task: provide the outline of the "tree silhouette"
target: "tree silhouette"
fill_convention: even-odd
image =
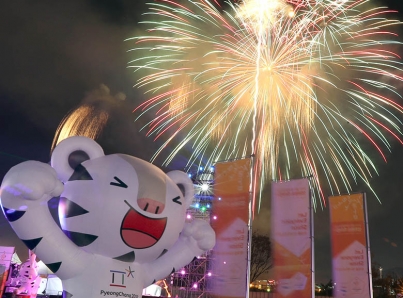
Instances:
[[[269,236],[263,235],[253,231],[252,236],[251,253],[250,278],[250,282],[254,281],[262,274],[267,272],[272,266],[272,255],[271,242]]]

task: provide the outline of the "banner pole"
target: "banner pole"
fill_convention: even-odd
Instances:
[[[246,285],[246,298],[249,298],[250,281],[251,265],[251,255],[252,235],[252,231],[253,209],[253,204],[254,194],[253,189],[254,173],[253,168],[254,170],[254,155],[252,154],[250,158],[251,158],[250,169],[250,174],[249,195],[249,206],[248,204],[249,209],[248,230],[248,235],[247,256],[247,264]]]
[[[310,227],[311,247],[311,297],[314,298],[315,294],[315,263],[314,242],[314,213],[312,200],[311,193],[311,189],[310,180],[308,179],[309,190],[309,194],[310,222]]]
[[[370,243],[369,236],[369,230],[368,215],[367,208],[366,193],[364,193],[363,196],[364,211],[365,225],[365,234],[367,246],[367,267],[368,271],[369,287],[370,298],[373,298],[372,281],[372,276],[371,257]]]

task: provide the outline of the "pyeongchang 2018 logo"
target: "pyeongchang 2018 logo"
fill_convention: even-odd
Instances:
[[[112,270],[110,270],[111,276],[111,281],[110,286],[117,287],[126,288],[125,282],[125,278],[126,279],[134,278],[134,274],[133,274],[135,271],[131,269],[130,265],[128,269],[126,269],[125,268],[126,272],[122,271]]]
[[[120,291],[119,292],[107,291],[101,290],[100,293],[100,295],[105,296],[125,297],[134,298],[138,298],[138,296],[137,294],[133,294],[127,293]]]
[[[130,265],[129,268],[124,271],[110,270],[111,277],[111,281],[110,285],[111,287],[115,287],[126,288],[125,282],[126,284],[127,279],[131,279],[134,278],[134,273],[135,271],[131,269]],[[137,294],[128,293],[121,291],[111,291],[101,290],[99,295],[106,296],[125,297],[134,298],[138,298]]]

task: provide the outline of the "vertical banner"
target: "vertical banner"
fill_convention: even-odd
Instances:
[[[333,293],[334,297],[365,298],[372,297],[371,271],[369,259],[367,230],[367,226],[365,196],[361,193],[356,194],[342,195],[329,197],[331,235],[332,251],[333,279],[336,285]]]
[[[274,269],[275,278],[278,282],[277,291],[277,297],[289,297],[312,298],[314,293],[313,288],[314,282],[313,271],[313,221],[308,178],[288,181],[272,183],[272,199],[271,208]]]
[[[12,258],[15,248],[13,247],[8,247],[0,246],[0,297],[3,297],[4,290],[8,275],[11,263]]]
[[[249,211],[249,194],[251,163],[251,159],[243,159],[234,161],[215,164],[214,201],[212,212],[212,220],[211,224],[216,234],[216,244],[212,252],[211,268],[213,276],[209,291],[213,297],[240,297],[244,298],[248,290],[247,280],[248,268],[248,233]]]

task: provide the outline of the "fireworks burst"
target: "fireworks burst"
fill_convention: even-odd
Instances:
[[[88,93],[82,104],[65,116],[59,125],[55,134],[51,148],[52,152],[58,143],[70,136],[84,136],[96,140],[102,133],[109,120],[111,110],[127,97],[122,93],[118,93],[114,96],[110,94],[110,90],[107,86],[102,84],[98,89],[95,89]]]
[[[354,185],[361,179],[371,190],[370,177],[376,172],[374,150],[386,161],[385,152],[390,150],[393,137],[403,144],[400,119],[403,109],[396,99],[400,99],[397,89],[402,82],[400,57],[393,51],[400,44],[392,30],[401,22],[389,18],[392,12],[383,7],[378,7],[368,0],[245,0],[238,4],[227,3],[224,10],[216,1],[198,0],[175,1],[161,0],[150,4],[144,25],[147,29],[147,35],[131,38],[135,43],[132,52],[135,58],[128,65],[134,69],[138,79],[135,86],[144,89],[149,98],[135,110],[140,116],[151,113],[152,120],[148,125],[148,134],[158,139],[164,134],[168,137],[154,158],[169,146],[169,154],[165,162],[170,163],[176,154],[187,144],[191,144],[193,152],[188,164],[196,163],[202,158],[207,159],[207,164],[254,154],[255,158],[255,186],[261,189],[265,181],[311,176],[315,197],[324,198],[322,186],[326,184],[332,194],[352,191]]]

